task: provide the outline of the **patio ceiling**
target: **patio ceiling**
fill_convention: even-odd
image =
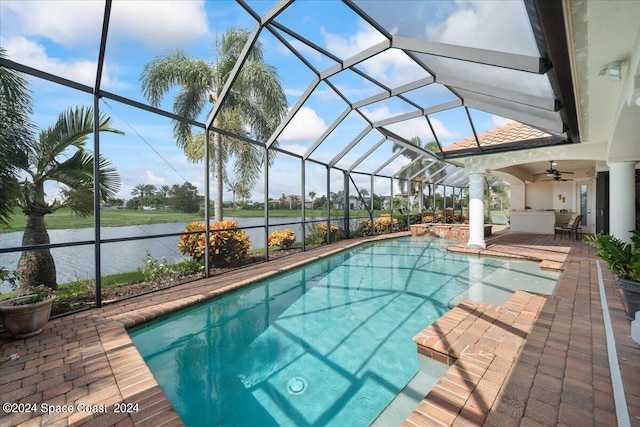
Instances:
[[[268,140],[252,142],[340,170],[418,180],[446,185],[465,186],[468,180],[456,158],[537,147],[580,142],[561,3],[538,0],[500,2],[491,19],[481,21],[481,25],[470,28],[467,21],[452,13],[451,2],[365,1],[355,0],[312,2],[280,1],[267,8],[265,2],[237,0],[243,11],[255,20],[255,27],[236,67],[205,122],[189,121],[197,126],[210,128],[250,48],[267,34],[291,53],[292,68],[278,69],[281,74],[303,69],[311,76],[307,86],[292,104],[288,114]],[[301,11],[312,14],[317,9],[341,8],[353,15],[371,37],[355,50],[332,49],[298,19]],[[328,95],[341,99],[345,108],[336,111],[319,138],[293,148],[280,141],[312,97]],[[5,61],[1,64],[81,90],[174,118],[173,114],[100,89],[100,84],[109,34],[109,20],[113,3],[107,1],[95,87],[88,87],[12,61]],[[519,122],[541,131],[535,138],[484,145],[478,137],[510,121]],[[394,67],[393,79],[382,78],[375,65]],[[416,129],[424,130],[421,147],[412,144]],[[481,9],[491,2],[469,2]],[[461,146],[454,143],[464,140],[468,143]]]

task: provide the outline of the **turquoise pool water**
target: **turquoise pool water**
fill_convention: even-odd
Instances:
[[[449,301],[463,296],[489,298],[495,293],[508,295],[510,287],[553,293],[559,274],[539,270],[536,263],[462,256],[445,252],[446,241],[407,237],[367,244],[277,276],[207,303],[142,326],[130,331],[133,341],[186,425],[311,425],[368,426],[418,372],[418,361],[413,336],[447,311]]]

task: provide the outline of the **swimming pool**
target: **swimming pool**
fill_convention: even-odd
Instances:
[[[491,296],[491,288],[507,293],[506,287],[521,284],[520,288],[553,293],[559,274],[539,270],[536,263],[472,257],[448,253],[443,249],[450,241],[406,237],[366,244],[274,277],[214,300],[131,330],[131,338],[186,425],[369,425],[418,372],[418,357],[412,337],[447,311],[447,303],[458,296]]]

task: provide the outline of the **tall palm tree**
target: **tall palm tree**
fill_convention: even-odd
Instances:
[[[316,196],[316,192],[312,191],[311,190],[308,194],[311,200],[311,209],[314,209],[314,200]]]
[[[154,196],[156,193],[157,189],[154,185],[150,184],[146,184],[144,188],[144,194],[146,198],[146,200],[147,206],[151,206],[153,203]]]
[[[415,160],[421,155],[416,152],[408,150],[403,153],[403,156],[414,162],[404,173],[405,177],[410,177],[421,171],[426,165],[425,161],[416,162]],[[415,136],[408,141],[413,145],[434,152],[438,152],[440,149],[436,141],[427,142],[423,147],[421,140],[418,136]],[[424,171],[421,175],[416,177],[411,183],[409,190],[411,194],[416,194],[419,190],[419,181],[422,181],[425,177]],[[406,183],[405,179],[398,182],[401,193],[405,194]],[[404,149],[404,146],[394,143],[392,148],[392,152],[396,152]],[[429,192],[431,192],[431,188],[429,185]]]
[[[240,193],[244,193],[241,184],[238,182],[227,181],[228,186],[227,191],[231,192],[232,194],[232,204],[234,209],[236,209],[237,208],[236,203],[236,195],[237,197]]]
[[[157,193],[161,200],[162,205],[163,209],[166,205],[171,189],[172,188],[168,185],[163,185],[159,188]]]
[[[8,68],[0,67],[0,195],[0,225],[8,226],[9,217],[12,213],[15,206],[15,202],[19,194],[19,186],[16,177],[16,172],[27,164],[27,148],[32,138],[34,127],[29,117],[32,112],[32,102],[27,80],[18,73]],[[6,51],[0,46],[0,58],[6,58]]]
[[[146,190],[146,184],[138,184],[132,189],[131,194],[131,195],[139,197],[139,203],[138,208],[139,210],[143,210],[144,202],[144,197]]]
[[[243,29],[231,28],[215,44],[216,54],[215,63],[189,57],[180,50],[163,57],[157,57],[145,66],[141,79],[143,95],[154,106],[159,106],[164,95],[174,86],[181,87],[174,101],[174,113],[190,119],[196,119],[202,112],[208,102],[215,104],[219,102],[218,98],[249,37],[249,32]],[[217,128],[243,136],[249,128],[253,138],[259,141],[266,141],[276,128],[286,113],[288,105],[275,68],[265,63],[262,44],[256,41],[225,99],[213,124]],[[211,159],[216,195],[214,202],[215,220],[221,220],[223,216],[222,202],[223,186],[225,179],[224,164],[231,156],[235,157],[234,175],[245,188],[252,188],[257,181],[264,156],[261,148],[214,132],[212,136]],[[193,135],[190,124],[174,120],[174,136],[191,161],[198,161],[204,158],[204,135]]]
[[[93,211],[94,175],[93,171],[94,155],[85,149],[85,143],[94,130],[93,110],[89,107],[77,107],[68,109],[61,113],[55,125],[40,132],[38,138],[34,138],[27,151],[28,163],[20,168],[26,173],[27,178],[20,183],[20,196],[17,203],[27,217],[26,225],[22,241],[22,246],[27,246],[50,243],[49,237],[44,220],[45,215],[52,213],[63,207],[68,207],[80,215],[91,215]],[[24,251],[18,263],[18,267],[26,269],[20,283],[24,287],[43,284],[53,289],[57,288],[55,264],[49,249]],[[120,186],[119,174],[104,157],[99,157],[99,184],[98,191],[102,200],[117,193]],[[54,181],[66,186],[61,198],[47,202],[44,187],[46,181]],[[111,118],[101,115],[98,130],[122,134],[124,133],[112,127]]]

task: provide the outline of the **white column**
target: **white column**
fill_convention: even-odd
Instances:
[[[486,244],[484,238],[484,174],[479,173],[469,174],[469,238],[467,248],[476,249],[486,249]]]
[[[626,242],[631,242],[631,235],[630,230],[635,229],[635,162],[616,162],[608,165],[610,172],[609,195],[609,233],[621,239]]]

